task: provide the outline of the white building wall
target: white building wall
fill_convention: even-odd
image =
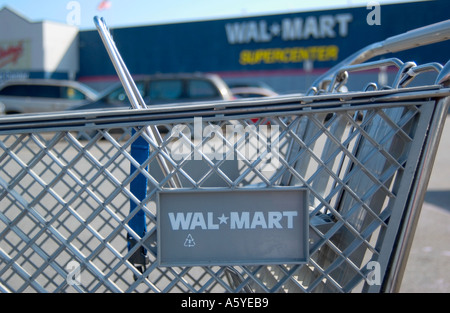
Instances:
[[[38,23],[33,23],[9,9],[0,10],[0,47],[2,50],[0,53],[0,70],[33,70],[42,71],[44,67],[43,64],[43,51],[42,46],[43,42],[42,37],[42,24]],[[19,48],[20,46],[23,51],[16,62],[12,61],[8,62],[8,55],[8,51]]]
[[[9,8],[4,8],[0,10],[0,73],[15,72],[35,72],[42,73],[46,76],[50,76],[55,72],[65,73],[74,78],[79,69],[79,50],[78,29],[77,27],[64,24],[46,21],[40,22],[34,22],[30,21],[16,12]]]
[[[76,73],[79,69],[79,52],[78,27],[68,25],[45,21],[42,23],[43,43],[43,60],[45,72],[68,72],[70,76],[75,77]]]

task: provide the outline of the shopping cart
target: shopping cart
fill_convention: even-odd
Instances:
[[[434,63],[419,65],[393,58],[363,63],[372,57],[450,38],[450,20],[397,36],[359,51],[316,81],[307,94],[224,102],[166,105],[146,108],[103,21],[97,18],[95,22],[134,109],[7,116],[0,120],[0,292],[389,292],[398,291],[449,105],[450,66]],[[363,90],[342,92],[355,72],[384,66],[396,68],[398,73],[388,87],[369,82]],[[434,83],[414,86],[423,72],[435,73]],[[79,139],[78,133],[93,134],[89,139]],[[196,210],[182,208],[190,205],[199,206]],[[233,236],[232,227],[240,234]],[[259,240],[267,244],[263,250]]]

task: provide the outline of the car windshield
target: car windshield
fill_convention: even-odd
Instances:
[[[99,98],[100,94],[99,92],[90,87],[86,85],[83,85],[83,87],[82,92],[86,94],[86,96],[92,99],[92,100],[97,99]],[[70,86],[69,88],[71,88]]]
[[[82,100],[86,99],[86,95],[81,92],[81,91],[76,89],[72,87],[61,87],[61,96],[66,99],[73,100]]]
[[[152,100],[172,100],[179,99],[183,97],[183,80],[157,80],[151,82],[149,88],[149,98]]]
[[[123,87],[122,86],[118,87],[115,87],[111,92],[110,89],[106,92],[104,97],[106,97],[108,102],[123,102],[128,101],[127,95]],[[138,89],[142,97],[146,96],[145,95],[145,86],[144,82],[136,82],[136,86]]]
[[[195,99],[207,98],[216,97],[219,95],[217,90],[214,85],[209,82],[210,81],[202,80],[191,80],[189,84],[188,91],[189,97]]]

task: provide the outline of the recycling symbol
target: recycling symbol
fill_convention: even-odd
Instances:
[[[185,239],[184,246],[190,248],[195,246],[195,242],[191,234],[188,234],[187,238]]]

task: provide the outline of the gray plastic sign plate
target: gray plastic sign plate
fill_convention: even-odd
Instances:
[[[160,266],[187,266],[263,264],[298,264],[307,262],[309,250],[308,238],[309,218],[307,200],[308,191],[304,188],[285,187],[269,189],[241,189],[232,191],[228,189],[162,191],[158,193],[158,261]]]

